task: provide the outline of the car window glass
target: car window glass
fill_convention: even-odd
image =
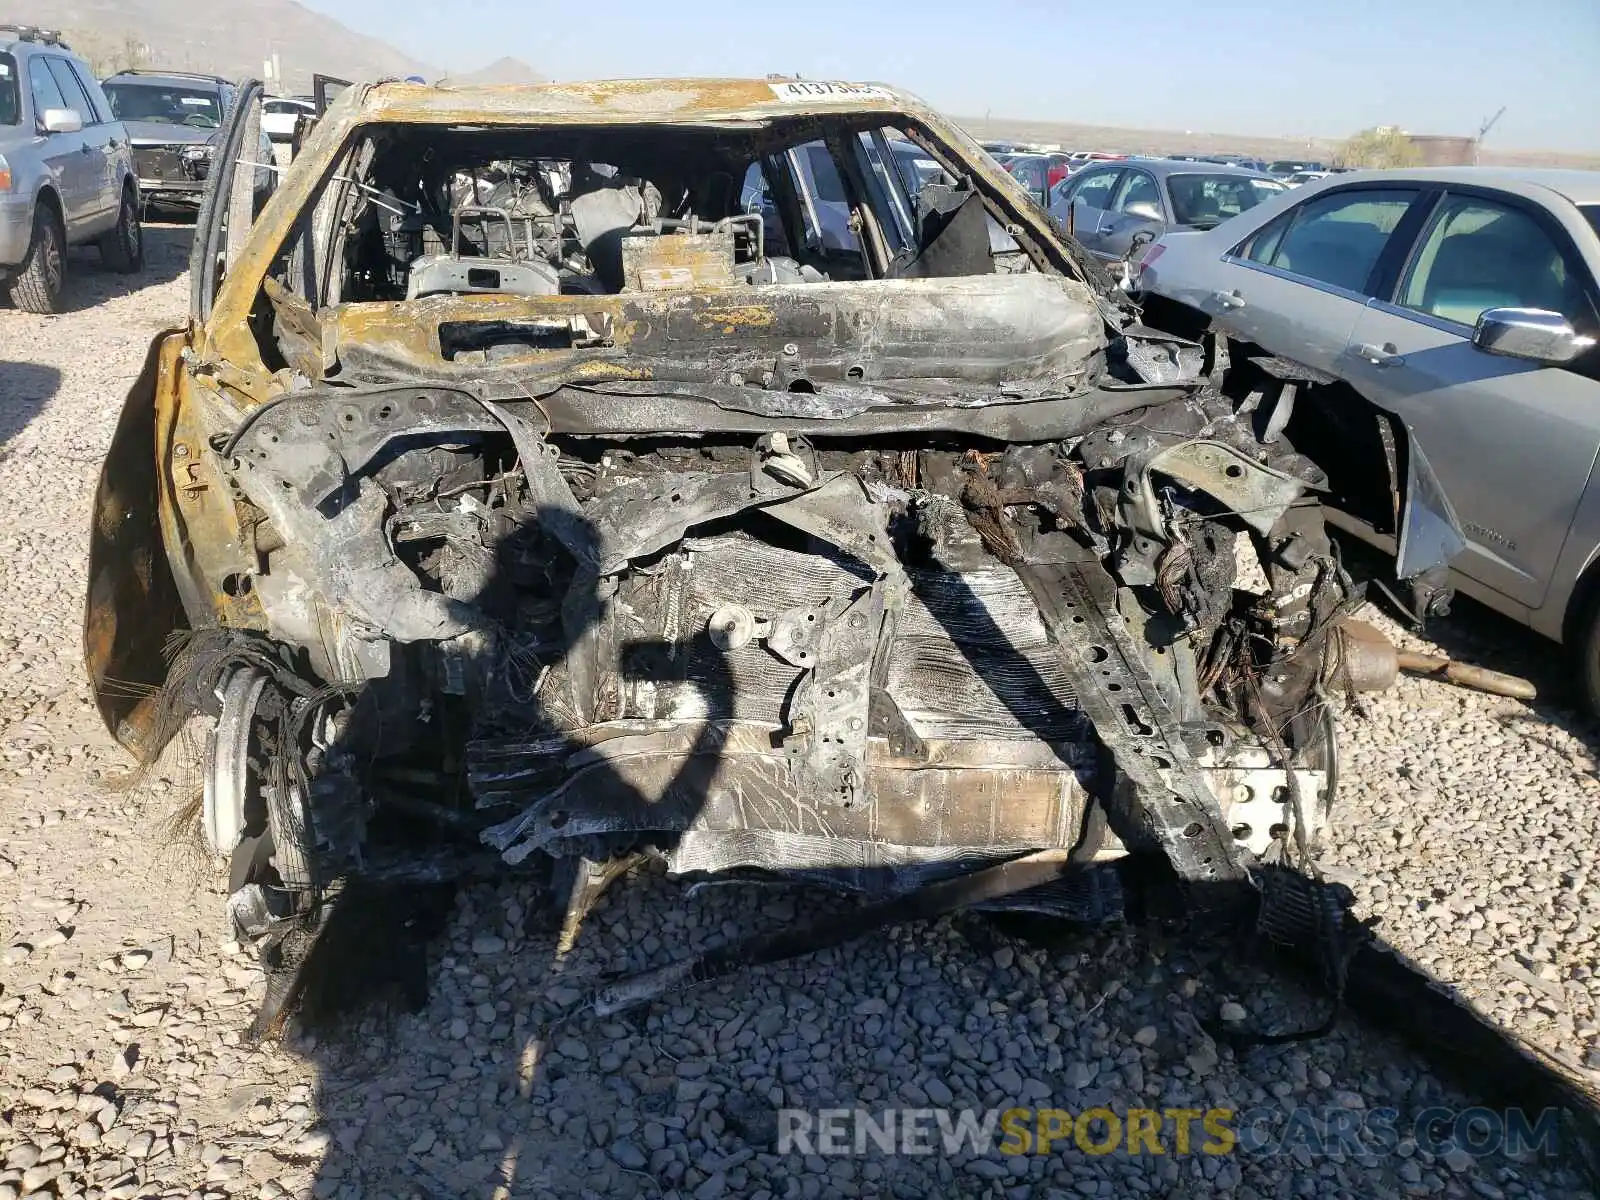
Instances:
[[[66,60],[47,55],[43,60],[67,106],[78,113],[84,124],[94,124],[96,119],[93,108]]]
[[[1395,230],[1417,193],[1410,190],[1374,189],[1328,193],[1315,197],[1290,211],[1281,227],[1269,237],[1257,234],[1246,257],[1300,276],[1356,292],[1363,291],[1390,234]]]
[[[0,53],[0,125],[16,125],[20,119],[20,101],[17,76],[17,66],[15,58],[9,54]]]
[[[92,120],[96,123],[104,123],[112,120],[109,105],[94,76],[87,66],[80,62],[68,62],[69,66],[86,96],[93,111]]]
[[[896,160],[892,139],[897,135],[895,130],[887,128],[881,130],[860,132],[857,138],[866,170],[868,201],[879,224],[894,251],[909,245],[914,241],[914,205],[918,188],[906,186]]]
[[[947,174],[936,160],[898,129],[886,128],[884,132],[888,140],[902,188],[911,197],[915,198],[928,183],[948,183],[952,182]]]
[[[1025,158],[1014,161],[1011,166],[1011,172],[1025,188],[1032,192],[1041,192],[1046,188],[1047,174],[1044,160],[1037,158]]]
[[[1588,306],[1581,280],[1551,238],[1529,214],[1513,206],[1471,196],[1450,196],[1439,206],[1399,292],[1400,305],[1465,325],[1471,325],[1485,309],[1504,307],[1534,308],[1557,312],[1577,324],[1586,324]]]
[[[849,202],[833,155],[822,140],[802,144],[790,153],[791,166],[798,174],[795,184],[805,216],[807,239],[817,243],[820,249],[831,251],[843,250],[860,252],[860,242],[852,226]]]
[[[759,214],[762,218],[763,252],[769,257],[792,257],[781,215],[772,197],[761,162],[753,162],[747,169],[740,191],[740,207],[742,212]]]
[[[131,83],[109,82],[102,87],[116,116],[119,120],[190,126],[203,129],[216,129],[223,117],[218,92],[194,88],[165,85],[151,82]]]
[[[34,108],[35,122],[42,122],[46,109],[58,109],[68,107],[53,77],[47,69],[42,58],[35,58],[27,64]]]
[[[1292,210],[1274,219],[1255,233],[1233,251],[1253,261],[1264,263],[1270,263],[1277,246],[1294,215]]]
[[[1110,197],[1119,172],[1115,171],[1103,171],[1084,177],[1073,194],[1073,203],[1095,208],[1104,209],[1110,208]]]
[[[847,204],[848,200],[835,162],[825,143],[818,141],[802,146],[801,153],[816,199],[826,204]]]
[[[1161,208],[1159,192],[1154,178],[1142,171],[1128,171],[1112,206],[1113,210],[1152,220],[1161,220]]]
[[[1210,228],[1282,192],[1285,188],[1276,181],[1243,176],[1183,174],[1170,176],[1167,183],[1175,221],[1179,224],[1202,228]]]
[[[769,191],[764,173],[760,162],[753,162],[747,168],[741,188],[740,199],[741,210],[745,212],[760,212],[764,204],[769,203]]]

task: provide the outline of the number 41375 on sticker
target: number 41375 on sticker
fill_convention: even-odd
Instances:
[[[876,100],[893,101],[897,98],[892,89],[881,85],[823,81],[795,80],[770,83],[771,89],[778,100],[793,103],[810,101],[845,100]]]

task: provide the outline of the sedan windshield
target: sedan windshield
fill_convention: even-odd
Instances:
[[[220,98],[218,92],[148,83],[110,83],[104,84],[104,90],[114,114],[118,120],[179,125],[208,129],[218,128],[221,120]]]
[[[1285,190],[1282,184],[1274,180],[1237,175],[1184,174],[1171,176],[1168,185],[1176,224],[1203,229],[1209,229]]]
[[[1578,206],[1580,212],[1597,234],[1600,234],[1600,204],[1586,204]]]
[[[15,59],[10,54],[0,53],[0,125],[17,125],[20,119],[20,107],[17,80],[17,69]]]

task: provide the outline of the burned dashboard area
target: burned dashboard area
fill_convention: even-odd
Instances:
[[[338,197],[330,269],[320,285],[322,303],[389,302],[438,295],[498,294],[531,297],[601,295],[656,290],[987,273],[1031,267],[1021,245],[999,227],[969,179],[880,119],[797,117],[741,127],[632,125],[505,127],[367,125],[329,194]],[[280,280],[305,294],[290,272]]]

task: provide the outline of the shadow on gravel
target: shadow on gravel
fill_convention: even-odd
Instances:
[[[6,453],[5,446],[33,420],[52,400],[60,386],[61,374],[55,367],[27,362],[10,362],[0,359],[0,458]]]
[[[839,1194],[828,1162],[778,1148],[778,1109],[1057,1105],[1082,1111],[1098,1085],[1071,1084],[1064,1063],[1019,1062],[1049,1084],[1024,1101],[1020,1073],[1001,1083],[999,1060],[983,1058],[982,1083],[953,1100],[951,1058],[922,1033],[885,1059],[866,1057],[871,1038],[851,1029],[857,1017],[959,1029],[979,996],[986,1015],[1040,1007],[1041,1018],[1072,1029],[1105,1022],[1104,1042],[1141,1060],[1133,1030],[1167,1024],[1152,1047],[1164,1076],[1180,1084],[1161,1103],[1248,1108],[1247,1088],[1297,1053],[1285,1045],[1250,1046],[1209,1019],[1214,998],[1165,1006],[1178,981],[1160,962],[1183,958],[1252,1002],[1262,1037],[1292,1042],[1330,1016],[1317,977],[1324,954],[1269,954],[1240,903],[1239,888],[1164,887],[1159,870],[1124,872],[1130,924],[1127,934],[1065,932],[1072,950],[1052,958],[1047,971],[1008,977],[1002,999],[978,968],[996,956],[977,916],[913,934],[893,927],[771,967],[744,968],[730,977],[612,1017],[595,1016],[584,1003],[607,976],[661,968],[713,945],[767,931],[791,932],[852,909],[849,902],[794,889],[750,889],[701,917],[710,900],[643,870],[608,892],[565,952],[551,921],[570,888],[544,863],[511,870],[477,843],[480,821],[450,759],[469,714],[441,703],[413,733],[410,756],[383,768],[360,733],[387,727],[380,688],[314,691],[302,683],[289,740],[324,729],[312,833],[338,836],[337,816],[367,819],[362,876],[276,944],[262,1026],[283,1039],[315,1068],[317,1109],[327,1126],[311,1186],[315,1197],[719,1197],[764,1191],[813,1199]],[[1568,1105],[1593,1133],[1593,1103],[1377,940],[1319,927],[1348,968],[1347,1010],[1398,1035],[1480,1102],[1537,1112]],[[535,513],[500,543],[477,603],[501,622],[559,554]],[[724,743],[703,733],[658,802],[699,812]],[[574,604],[559,634],[535,645],[542,664],[579,654],[598,611]],[[952,929],[976,950],[931,986],[915,966]],[[584,776],[590,798],[638,802],[636,785],[607,759]],[[901,1186],[890,1162],[886,1176],[847,1176],[856,1195],[928,1196],[927,1171]],[[621,669],[658,683],[674,678],[663,645],[632,645]],[[1002,677],[1029,667],[1023,658],[968,659],[999,697]],[[535,687],[521,702],[532,712],[518,737],[559,730]],[[731,678],[700,679],[711,717],[733,712]],[[1286,969],[1310,977],[1311,989],[1269,1001],[1265,981]],[[1290,1166],[1246,1157],[1237,1170],[1260,1173],[1263,1195]],[[942,1159],[947,1194],[988,1194]],[[1428,1090],[1399,1100],[1406,1121],[1448,1096]],[[1059,713],[1019,710],[1024,728],[1042,737]],[[872,960],[882,992],[865,990],[847,967]],[[568,548],[597,535],[561,509]],[[1216,1075],[1229,1043],[1256,1068]],[[352,813],[339,776],[351,760],[361,784]],[[1101,992],[1091,1010],[1071,1006],[1062,985]],[[1043,1195],[1042,1174],[1021,1178],[996,1156],[992,1167]],[[1353,1059],[1362,1041],[1340,1025],[1331,1041]],[[622,847],[594,836],[582,848],[601,859]],[[1262,1093],[1257,1103],[1281,1124],[1289,1113]],[[448,881],[447,861],[473,864],[459,884]],[[261,1169],[276,1177],[296,1168],[269,1155]],[[1139,1104],[1144,1084],[1122,1083],[1120,1094]],[[381,789],[388,803],[375,811],[361,801]],[[905,1089],[938,1079],[945,1095]],[[243,865],[272,863],[264,847]],[[1196,1194],[1162,1184],[1153,1195]]]
[[[188,270],[190,249],[194,233],[192,220],[188,225],[146,223],[142,227],[146,263],[140,272],[128,275],[119,274],[106,269],[94,247],[75,247],[68,254],[64,301],[68,314],[178,279]]]

